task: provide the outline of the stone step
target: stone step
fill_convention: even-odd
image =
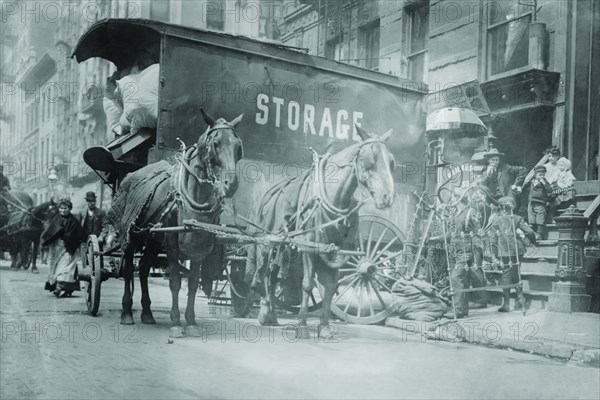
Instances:
[[[552,284],[557,281],[553,274],[522,274],[522,278],[524,293],[529,309],[545,309],[550,295],[552,294]],[[488,288],[484,290],[488,293],[488,302],[491,304],[500,305],[502,302],[502,289]],[[588,276],[588,279],[586,283],[587,290],[587,294],[594,296],[594,291],[589,289],[593,286],[593,279],[598,279],[593,276]],[[511,289],[511,299],[516,297],[515,291]]]
[[[537,273],[531,273],[527,274],[521,274],[524,287],[529,290],[540,292],[552,292],[552,282],[555,282],[557,279],[554,273],[549,274]]]
[[[524,296],[526,300],[526,309],[541,310],[547,308],[548,296],[550,292],[531,290],[524,290]],[[502,289],[487,289],[488,297],[488,304],[496,306],[500,306],[502,303]],[[516,294],[514,290],[511,290],[511,308],[514,307],[514,302],[516,298]]]
[[[528,248],[525,254],[524,259],[530,259],[534,258],[537,259],[541,258],[552,259],[556,259],[558,252],[557,246],[558,244],[558,240],[540,240],[532,247]]]
[[[532,273],[553,274],[556,268],[557,262],[557,258],[555,257],[553,258],[526,258],[522,261],[521,266],[521,273]],[[486,271],[486,273],[496,274],[500,274],[502,272],[493,270],[495,271]]]
[[[600,194],[600,181],[596,180],[592,180],[590,181],[574,181],[574,187],[577,195],[584,195],[588,194],[591,195],[595,195]]]
[[[530,273],[553,274],[556,268],[557,262],[556,258],[552,259],[546,259],[528,260],[524,260],[521,265],[521,273]]]
[[[591,205],[593,204],[595,197],[596,196],[590,196],[584,195],[586,196],[578,197],[576,199],[577,209],[582,211],[583,212]]]
[[[551,292],[552,288],[552,282],[557,280],[554,273],[554,269],[552,272],[521,272],[521,277],[523,284],[524,290],[531,290],[543,292]],[[498,271],[494,271],[492,272],[486,272],[489,281],[492,283],[498,284],[502,274]]]

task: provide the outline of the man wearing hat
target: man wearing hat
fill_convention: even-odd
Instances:
[[[102,231],[103,222],[105,217],[105,211],[100,208],[96,207],[96,196],[94,192],[91,191],[86,193],[85,199],[87,203],[87,210],[79,215],[79,220],[87,236],[93,234],[99,237],[99,240],[102,242],[100,235]]]
[[[536,240],[541,240],[544,235],[547,207],[552,198],[552,187],[545,178],[546,168],[542,165],[538,165],[534,167],[534,176],[532,180],[525,185],[525,187],[530,186],[528,210],[528,223],[532,226],[535,231]]]
[[[512,197],[508,196],[499,199],[499,213],[495,213],[491,219],[489,234],[491,248],[495,263],[501,266],[502,274],[500,285],[514,285],[519,283],[519,268],[526,250],[527,240],[533,243],[536,238],[534,232],[524,220],[520,216],[513,214],[517,204]],[[503,304],[497,311],[506,312],[510,311],[509,301],[510,299],[510,287],[503,289]],[[524,299],[522,286],[515,286],[517,298],[515,304],[515,308],[522,308],[524,305]]]
[[[482,236],[483,229],[491,212],[489,205],[485,201],[485,196],[476,191],[470,198],[467,206],[460,210],[453,219],[450,227],[449,260],[452,267],[450,276],[454,290],[483,287],[487,284],[482,267],[484,247]],[[458,293],[454,295],[455,318],[463,318],[468,316],[469,308],[487,308],[487,293],[483,290],[470,293]],[[473,305],[469,305],[469,298],[473,299]]]
[[[486,186],[495,200],[505,196],[511,196],[517,201],[527,173],[526,168],[518,166],[512,166],[506,163],[501,162],[504,154],[493,148],[482,155],[487,163],[482,175],[483,185]]]

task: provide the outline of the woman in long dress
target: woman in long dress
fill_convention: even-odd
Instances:
[[[60,297],[62,292],[62,297],[69,297],[74,290],[80,290],[77,276],[77,251],[80,245],[85,239],[85,233],[76,217],[71,212],[73,206],[69,199],[61,199],[58,203],[59,214],[55,216],[42,234],[43,246],[49,246],[49,258],[50,272],[45,287],[46,290],[52,291],[55,296]]]

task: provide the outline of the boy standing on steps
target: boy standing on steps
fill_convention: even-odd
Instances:
[[[499,206],[499,213],[493,215],[490,225],[490,242],[495,263],[500,265],[502,272],[500,285],[513,285],[519,283],[519,271],[523,257],[526,251],[526,237],[533,243],[536,236],[534,232],[524,220],[520,216],[513,214],[517,204],[512,197],[503,197],[498,200]],[[510,297],[510,287],[503,289],[503,301],[502,306],[497,310],[500,312],[506,312],[510,311],[509,301]],[[516,286],[515,289],[517,297],[515,305],[515,309],[522,308],[524,304],[524,299],[522,286]]]
[[[536,240],[542,240],[545,233],[545,222],[548,205],[552,198],[552,187],[545,178],[546,169],[543,165],[539,165],[534,168],[534,177],[525,187],[530,185],[529,201],[528,208],[528,222],[536,232],[535,234]]]

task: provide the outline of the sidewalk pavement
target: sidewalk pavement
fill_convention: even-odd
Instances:
[[[397,317],[389,317],[385,325],[405,330],[408,334],[422,334],[423,340],[455,342],[459,341],[494,347],[527,352],[566,360],[585,365],[600,367],[600,314],[590,313],[574,313],[570,314],[551,312],[544,310],[527,310],[524,316],[521,310],[504,313],[497,312],[497,306],[491,306],[486,309],[471,310],[469,317],[455,321],[446,319],[429,323],[404,320]]]
[[[521,351],[570,361],[579,364],[600,367],[600,313],[576,313],[568,314],[532,309],[523,314],[521,310],[504,313],[497,312],[498,306],[491,305],[487,308],[470,310],[469,317],[456,320],[447,319],[431,322],[407,320],[392,316],[386,319],[386,326],[402,329],[406,332],[406,337],[420,335],[422,341],[435,341],[464,342],[504,349]],[[168,287],[168,278],[153,278],[152,283]]]

